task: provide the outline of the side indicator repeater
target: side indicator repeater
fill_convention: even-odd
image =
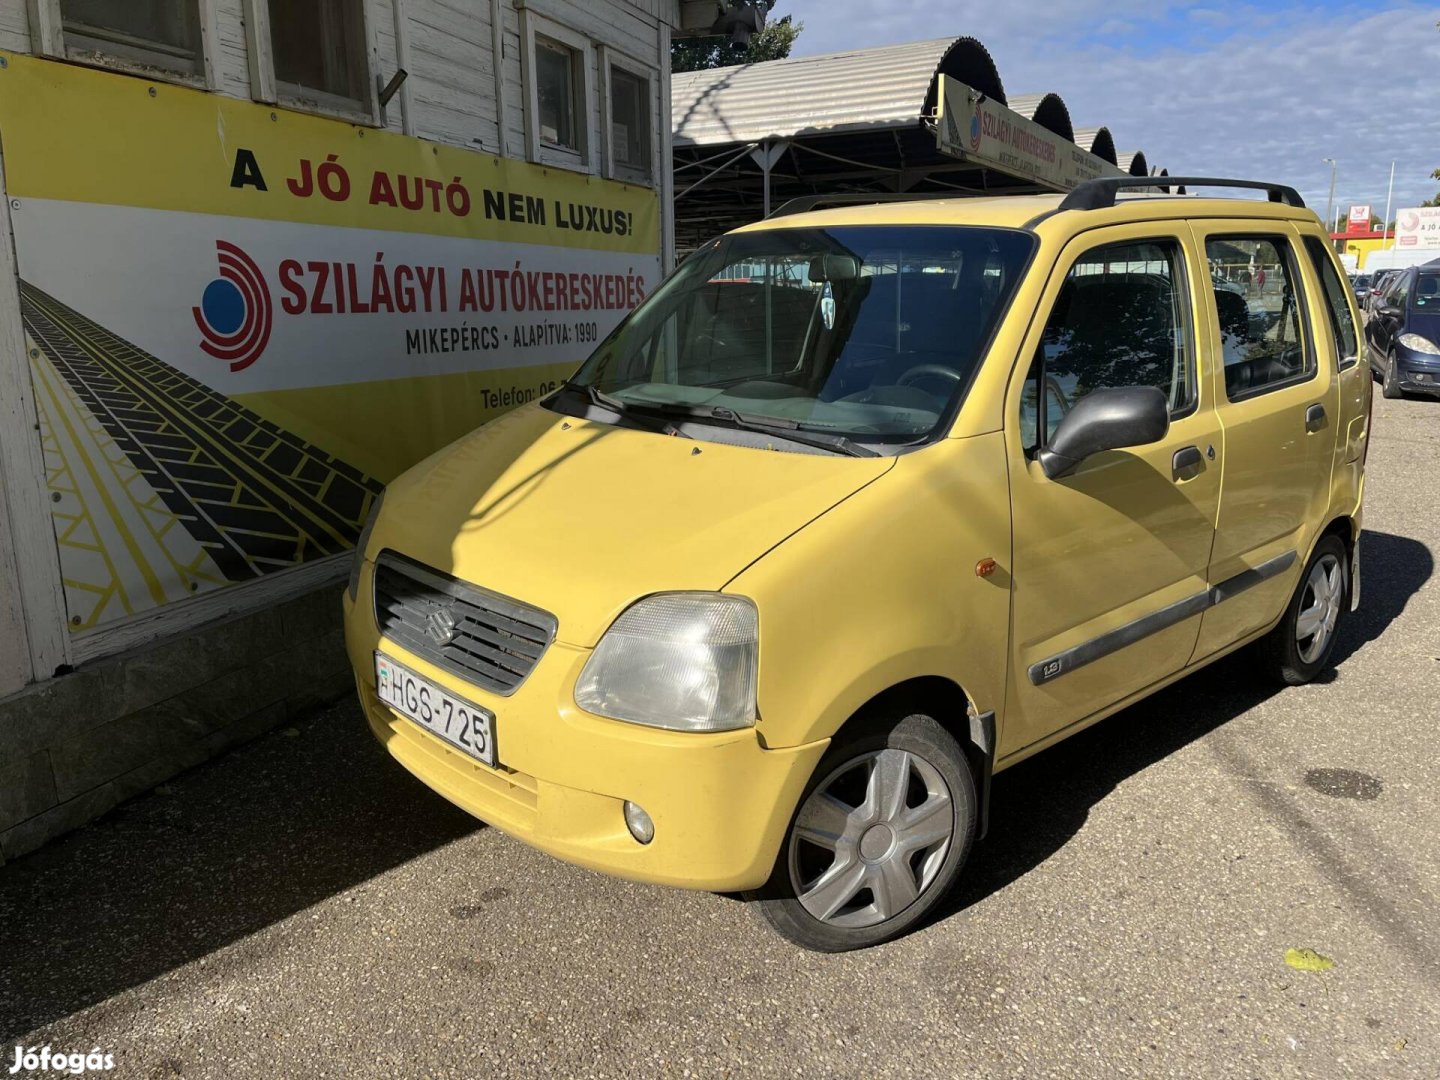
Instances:
[[[992,575],[996,571],[998,564],[993,558],[986,557],[978,561],[975,566],[975,573],[977,577],[986,578]]]

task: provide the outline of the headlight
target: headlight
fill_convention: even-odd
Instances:
[[[384,490],[373,501],[370,512],[360,532],[354,554],[347,587],[348,595],[352,603],[357,599],[360,575],[363,565],[365,552],[381,508],[384,496]]]
[[[576,685],[575,700],[578,707],[597,715],[667,729],[697,732],[713,732],[753,726],[756,719],[758,648],[758,615],[754,604],[746,598],[710,593],[674,593],[653,595],[632,605],[610,626],[586,664]]]
[[[1440,347],[1429,339],[1421,335],[1413,333],[1405,333],[1398,336],[1399,344],[1415,352],[1434,355],[1440,355]]]

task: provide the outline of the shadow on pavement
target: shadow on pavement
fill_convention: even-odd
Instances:
[[[286,732],[275,732],[118,809],[102,821],[0,870],[0,1045],[193,961],[483,826],[412,780],[374,741],[353,704],[346,702]],[[1278,692],[1251,679],[1244,655],[1221,661],[1204,681],[1186,680],[996,777],[990,837],[974,854],[956,895],[939,915],[943,918],[983,898],[1035,868],[1076,834],[1093,806],[1119,783]],[[1399,536],[1365,533],[1364,607],[1345,624],[1335,659],[1340,664],[1387,629],[1433,573],[1434,561],[1425,545]]]
[[[944,919],[1015,881],[1060,849],[1084,825],[1090,810],[1123,780],[1145,769],[1280,692],[1281,688],[1257,678],[1244,650],[1205,668],[1206,675],[1181,681],[1009,769],[995,778],[991,804],[991,827],[987,839],[976,846],[954,895],[936,916]],[[1344,620],[1329,669],[1316,681],[1327,682],[1344,676],[1336,668],[1378,637],[1397,619],[1434,572],[1434,558],[1425,544],[1410,538],[1366,531],[1362,540],[1362,607]]]
[[[351,699],[293,728],[275,732],[119,808],[102,820],[0,870],[0,1045],[11,1044],[23,1034],[168,972],[483,826],[429,791],[393,762],[374,740]]]

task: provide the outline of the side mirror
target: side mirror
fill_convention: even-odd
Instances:
[[[1062,419],[1048,445],[1039,451],[1037,458],[1046,476],[1053,480],[1071,474],[1086,458],[1103,451],[1150,444],[1164,438],[1169,429],[1169,406],[1165,395],[1157,388],[1136,386],[1099,389],[1083,397]]]
[[[1402,314],[1401,310],[1398,306],[1386,304],[1380,307],[1378,312],[1381,316],[1389,318],[1398,318]]]

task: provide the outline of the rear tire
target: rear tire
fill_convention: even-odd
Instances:
[[[1257,655],[1266,676],[1284,685],[1295,686],[1311,682],[1327,665],[1338,635],[1339,627],[1349,606],[1350,586],[1348,553],[1340,539],[1331,533],[1320,541],[1307,564],[1281,621],[1259,644]]]
[[[977,819],[977,799],[971,769],[957,740],[929,715],[896,712],[839,735],[817,765],[784,838],[771,877],[764,887],[745,896],[770,926],[794,944],[819,952],[840,952],[869,947],[897,938],[919,925],[952,888],[972,846]]]

